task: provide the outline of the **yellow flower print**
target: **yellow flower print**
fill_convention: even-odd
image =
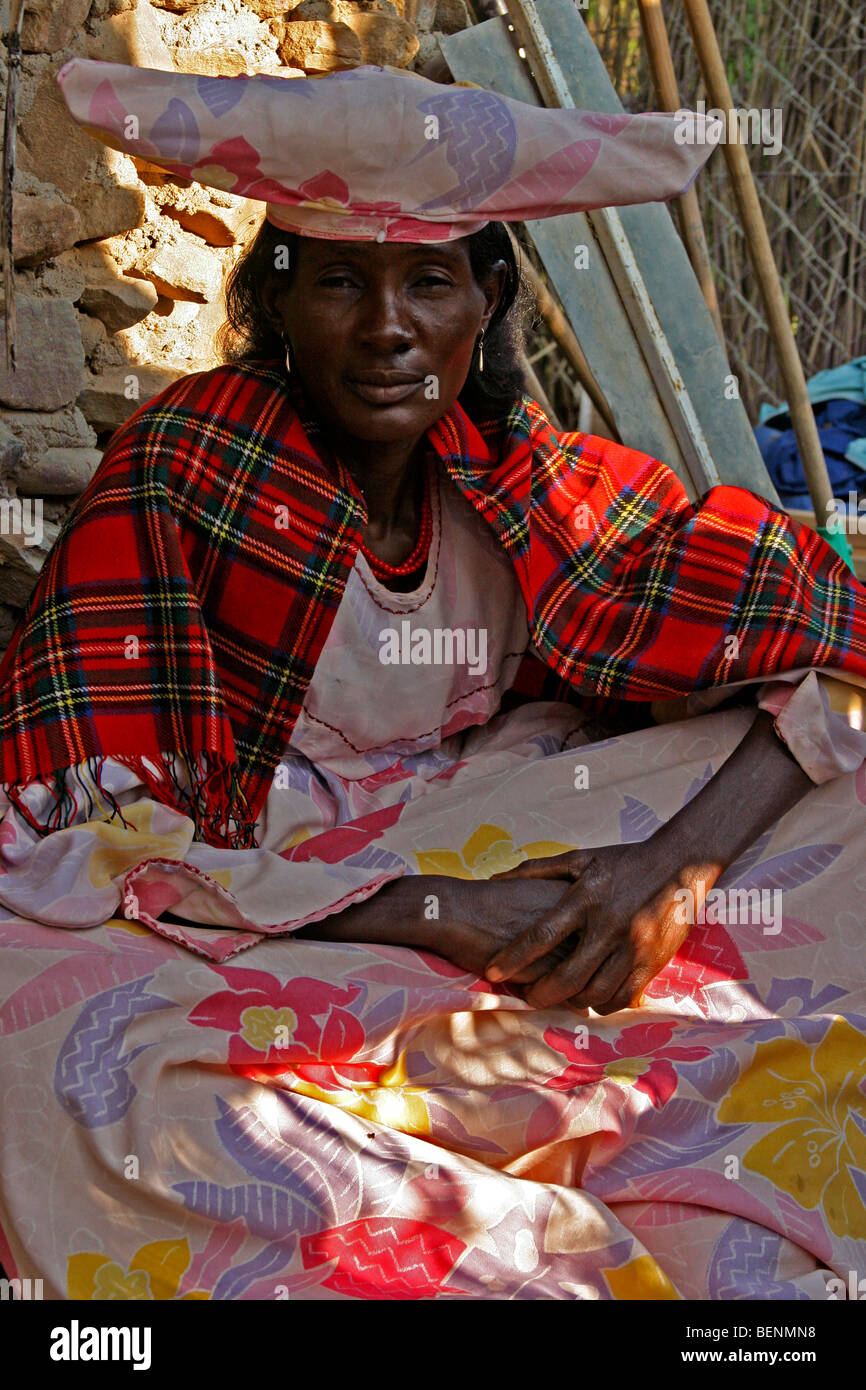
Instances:
[[[430,1119],[423,1096],[428,1087],[408,1083],[404,1057],[402,1053],[393,1065],[381,1074],[378,1082],[343,1082],[338,1089],[326,1089],[301,1077],[296,1077],[292,1085],[293,1090],[310,1097],[336,1106],[365,1120],[371,1120],[408,1134],[424,1136],[430,1134]]]
[[[249,1046],[266,1054],[273,1047],[284,1047],[290,1042],[298,1021],[295,1012],[286,1005],[278,1008],[268,1005],[262,1006],[250,1006],[243,1010],[240,1016],[241,1027],[240,1036]]]
[[[108,1262],[96,1272],[92,1297],[94,1301],[124,1300],[129,1301],[150,1301],[151,1297],[148,1278],[145,1272],[141,1270],[125,1274],[116,1263]]]
[[[190,177],[196,181],[200,181],[228,192],[238,183],[238,176],[220,165],[212,164],[193,168],[190,172]]]
[[[493,874],[513,868],[530,858],[544,858],[572,850],[575,846],[553,841],[530,842],[518,848],[514,846],[511,834],[496,825],[483,824],[470,835],[460,852],[445,849],[415,852],[421,874],[437,874],[466,880],[477,879],[489,879]]]
[[[153,832],[151,828],[154,806],[153,802],[146,800],[140,803],[124,808],[124,818],[134,829],[130,830],[119,822],[89,821],[86,827],[99,843],[95,845],[88,862],[88,871],[91,884],[97,888],[102,888],[150,856],[183,861],[190,845],[194,828],[191,821],[187,821],[175,831],[164,833]]]
[[[180,1281],[190,1264],[191,1256],[187,1239],[150,1242],[140,1247],[130,1261],[126,1272],[106,1254],[95,1252],[82,1252],[68,1257],[67,1290],[69,1299],[92,1301],[131,1301],[172,1300],[176,1298]],[[206,1290],[195,1289],[183,1295],[182,1301],[207,1299],[209,1295]]]
[[[773,1126],[744,1154],[744,1166],[764,1175],[808,1210],[820,1207],[834,1235],[866,1239],[866,1207],[851,1174],[853,1169],[866,1170],[866,1135],[855,1118],[864,1111],[860,1083],[866,1069],[866,1037],[845,1020],[836,1017],[821,1042],[815,1046],[795,1038],[781,1038],[758,1044],[754,1058],[720,1106],[719,1119],[726,1123],[759,1123]]]
[[[668,1301],[679,1300],[680,1296],[675,1287],[653,1257],[642,1254],[618,1269],[604,1269],[603,1273],[616,1300],[631,1301]]]

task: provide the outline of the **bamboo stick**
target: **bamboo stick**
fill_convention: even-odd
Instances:
[[[819,532],[851,564],[851,551],[845,535],[826,532],[832,504],[832,490],[816,422],[809,399],[803,369],[794,340],[783,291],[745,146],[729,130],[723,148],[726,165],[784,383],[788,407]],[[733,99],[707,0],[684,0],[684,10],[708,94],[713,106],[727,113],[734,109]]]
[[[16,370],[15,334],[16,330],[13,243],[13,188],[15,168],[17,113],[17,96],[21,62],[21,35],[24,13],[24,0],[10,0],[10,14],[9,29],[4,37],[7,51],[7,80],[5,104],[5,122],[3,143],[2,182],[0,186],[0,259],[3,265],[4,297],[5,358],[7,371]]]
[[[670,113],[682,109],[661,0],[639,0],[640,17],[653,84],[659,104]],[[693,186],[675,200],[683,242],[723,348],[727,351],[720,311],[697,194]]]

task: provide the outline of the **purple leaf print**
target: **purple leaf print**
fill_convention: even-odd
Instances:
[[[712,1254],[707,1282],[709,1297],[714,1300],[727,1299],[805,1299],[809,1296],[788,1281],[776,1279],[775,1273],[782,1244],[782,1236],[750,1221],[735,1217],[725,1228]]]
[[[256,1280],[271,1276],[276,1278],[289,1264],[297,1246],[298,1235],[293,1232],[287,1239],[267,1244],[257,1255],[236,1267],[227,1269],[217,1281],[212,1294],[212,1300],[217,1301],[236,1299]]]
[[[732,884],[723,881],[727,875],[722,875],[716,886],[727,886],[789,890],[809,882],[830,866],[845,847],[839,844],[826,843],[806,845],[773,857],[753,867],[744,874],[741,869]],[[728,873],[739,866],[735,864],[729,867]]]
[[[198,94],[214,116],[220,117],[226,114],[244,97],[247,82],[230,77],[199,76],[196,85]]]
[[[54,1083],[55,1095],[66,1113],[78,1123],[88,1128],[102,1127],[115,1122],[126,1114],[137,1092],[126,1069],[143,1048],[154,1044],[146,1044],[125,1055],[122,1051],[128,1024],[139,1014],[178,1007],[170,1000],[146,992],[153,975],[108,990],[91,999],[79,1015],[60,1048],[55,1068]]]
[[[760,858],[773,833],[773,826],[756,839],[728,868],[725,873],[732,876],[736,879],[744,878]],[[724,873],[719,879],[719,884],[724,883]]]
[[[813,994],[814,985],[811,979],[804,977],[786,979],[774,978],[766,999],[766,1007],[774,1013],[794,1017],[785,1006],[793,1000],[798,1000],[802,1006],[796,1013],[803,1016],[831,1012],[830,1006],[847,993],[844,988],[828,984],[819,993]]]
[[[667,1103],[661,1117],[654,1111],[647,1112],[640,1119],[659,1122],[665,1137],[652,1134],[641,1137],[636,1132],[631,1138],[627,1149],[605,1162],[603,1167],[593,1174],[593,1190],[597,1190],[600,1180],[608,1194],[623,1181],[631,1191],[640,1192],[639,1180],[648,1174],[684,1168],[687,1160],[695,1162],[731,1144],[748,1126],[720,1125],[706,1101],[674,1099]],[[633,1189],[629,1186],[635,1178],[639,1182]]]
[[[200,148],[200,132],[194,113],[186,103],[177,98],[172,98],[166,110],[152,126],[149,139],[156,145],[161,156],[188,166],[195,166]]]
[[[663,823],[650,807],[635,797],[625,795],[625,807],[620,813],[620,842],[624,844],[628,843],[641,842],[648,839]]]
[[[303,1112],[294,1117],[290,1140],[274,1136],[249,1107],[244,1106],[234,1109],[218,1096],[220,1117],[216,1122],[216,1129],[224,1149],[251,1176],[270,1186],[283,1189],[306,1213],[317,1211],[326,1227],[348,1219],[346,1214],[353,1212],[359,1193],[358,1162],[335,1132],[321,1126]],[[308,1224],[299,1229],[312,1229]]]
[[[292,1234],[318,1231],[329,1224],[317,1205],[315,1197],[302,1191],[290,1192],[265,1184],[250,1184],[227,1188],[211,1182],[197,1180],[174,1184],[173,1189],[180,1197],[187,1210],[222,1224],[241,1221],[251,1235],[270,1242],[289,1238]]]

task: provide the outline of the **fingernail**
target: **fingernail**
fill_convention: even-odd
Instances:
[[[497,966],[493,965],[488,967],[485,972],[487,980],[493,983],[501,982],[504,978],[504,972]]]

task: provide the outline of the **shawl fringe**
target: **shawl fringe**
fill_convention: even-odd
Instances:
[[[195,839],[220,847],[239,849],[256,847],[256,820],[240,783],[238,766],[214,754],[204,753],[194,756],[160,752],[158,772],[156,760],[139,756],[114,754],[110,757],[135,773],[155,800],[189,817],[195,825]],[[41,837],[71,826],[86,799],[88,821],[110,808],[101,818],[108,822],[118,819],[125,829],[137,829],[124,817],[122,807],[102,780],[106,756],[88,757],[85,764],[93,783],[90,787],[75,767],[62,768],[44,777],[10,783],[4,787],[9,800],[29,826]],[[40,821],[22,798],[24,789],[35,784],[48,789],[54,800]],[[177,777],[176,758],[185,767],[190,787],[185,787]]]

